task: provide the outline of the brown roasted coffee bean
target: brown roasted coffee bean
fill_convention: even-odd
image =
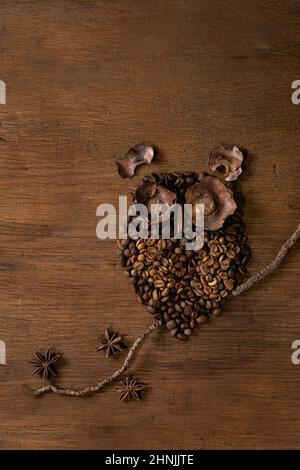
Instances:
[[[245,274],[247,272],[246,268],[242,265],[240,265],[238,269],[240,274]]]
[[[150,313],[153,314],[156,312],[155,308],[149,305],[148,306],[147,308]]]
[[[228,258],[233,259],[236,257],[236,252],[232,249],[228,249],[230,250],[227,250],[226,254]]]
[[[207,317],[204,315],[200,315],[196,320],[196,321],[198,324],[202,324],[206,322],[207,321]]]
[[[165,284],[163,280],[157,279],[159,280],[155,280],[154,282],[154,286],[157,288],[164,288]]]
[[[220,296],[223,298],[226,298],[228,294],[229,293],[225,290],[223,290],[220,292]]]
[[[191,328],[187,328],[184,330],[184,334],[187,336],[190,336],[192,333],[193,332]]]
[[[184,308],[184,312],[185,316],[190,317],[193,311],[193,308],[189,305],[188,305]]]
[[[176,322],[173,320],[171,320],[167,322],[167,328],[170,329],[176,328]]]
[[[219,316],[221,312],[221,309],[219,308],[217,308],[213,310],[212,313],[214,316]]]
[[[164,297],[168,297],[169,293],[169,289],[167,286],[162,292],[162,296]]]
[[[205,294],[208,296],[212,293],[212,289],[209,287],[204,287],[204,289],[203,289]]]
[[[230,264],[231,264],[229,259],[223,259],[220,264],[222,270],[226,271],[227,270],[230,268]]]
[[[230,279],[226,279],[228,280],[224,280],[225,287],[229,290],[232,290],[234,287],[233,281]]]
[[[144,264],[141,262],[137,261],[133,264],[133,268],[138,271],[142,270],[144,268]]]
[[[157,289],[154,289],[152,293],[152,299],[155,301],[157,301],[159,297],[158,297],[159,295]]]

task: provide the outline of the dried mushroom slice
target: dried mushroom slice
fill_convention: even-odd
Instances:
[[[125,156],[117,160],[116,162],[120,176],[123,178],[130,178],[134,175],[136,167],[142,164],[151,163],[154,157],[154,150],[152,146],[142,144],[138,144],[133,147],[129,149]]]
[[[206,230],[213,231],[220,229],[223,225],[226,219],[235,212],[237,206],[234,200],[232,192],[225,186],[219,178],[207,175],[201,175],[200,180],[189,189],[186,191],[185,198],[185,202],[193,205],[192,215],[193,217],[193,221],[195,224],[196,216],[197,204],[204,204],[204,227]]]
[[[147,206],[149,213],[151,210],[151,206],[154,204],[163,205],[161,204],[166,204],[168,208],[171,208],[174,204],[176,200],[176,194],[165,187],[154,182],[150,181],[145,181],[136,189],[135,194],[135,199],[137,203],[145,204]]]
[[[211,171],[216,171],[221,169],[225,169],[224,177],[226,181],[235,181],[242,172],[241,166],[244,158],[242,153],[236,146],[224,144],[225,145],[218,145],[213,148],[209,155],[208,166]]]

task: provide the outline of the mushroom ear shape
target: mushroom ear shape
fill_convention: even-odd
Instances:
[[[147,163],[151,163],[154,157],[154,150],[152,146],[142,144],[138,144],[131,148],[130,148],[126,155],[116,161],[119,173],[122,178],[130,178],[134,175],[136,167],[142,164]]]
[[[210,170],[214,172],[223,168],[225,172],[224,173],[224,177],[226,181],[235,181],[242,172],[241,166],[244,158],[242,153],[236,146],[224,144],[215,146],[209,154],[208,162],[208,166]]]
[[[131,160],[129,158],[123,157],[116,161],[116,162],[118,169],[119,175],[123,178],[130,178],[134,175],[135,167],[135,163]]]

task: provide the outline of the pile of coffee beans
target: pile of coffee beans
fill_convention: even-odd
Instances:
[[[200,251],[186,250],[185,245],[185,240],[169,239],[143,239],[136,240],[128,239],[119,241],[121,264],[126,270],[140,302],[146,305],[149,312],[157,319],[163,320],[173,336],[184,340],[193,333],[194,328],[203,323],[212,315],[217,317],[221,312],[222,305],[235,286],[240,276],[246,272],[246,266],[250,259],[250,253],[245,232],[245,226],[239,215],[235,214],[229,218],[221,229],[215,232],[205,231],[204,244]],[[194,183],[194,174],[177,175],[173,173],[165,175],[159,175],[159,185],[163,181],[168,189],[176,190],[175,181],[181,194]]]

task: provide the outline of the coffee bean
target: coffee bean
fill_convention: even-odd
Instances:
[[[238,269],[240,274],[245,274],[247,272],[246,268],[242,265],[240,265]]]
[[[191,328],[187,328],[184,330],[184,334],[187,336],[190,336],[192,333],[193,332]]]
[[[167,287],[163,289],[162,294],[163,297],[168,297],[169,295],[169,288]]]
[[[150,313],[153,314],[156,312],[155,308],[154,308],[151,306],[149,304],[147,308]]]
[[[230,268],[230,264],[231,264],[229,259],[223,259],[220,264],[222,270],[226,271],[227,270]]]
[[[174,266],[175,268],[181,270],[184,266],[182,262],[177,262]]]
[[[144,264],[142,262],[136,261],[135,263],[134,261],[133,268],[137,271],[139,271],[143,269],[144,268]]]
[[[212,293],[212,289],[209,287],[204,287],[204,289],[203,289],[205,294],[208,296]]]
[[[152,293],[152,297],[153,301],[157,301],[158,299],[158,292],[155,288]]]
[[[216,308],[212,310],[212,314],[215,316],[219,316],[221,312],[221,309],[220,308]]]
[[[233,281],[230,279],[226,279],[225,281],[224,279],[224,283],[225,287],[229,290],[232,290],[234,286]]]
[[[226,254],[228,258],[233,259],[236,257],[236,252],[232,249],[228,249],[230,250],[227,250]]]
[[[159,280],[155,280],[154,282],[154,286],[157,288],[164,288],[165,284],[164,281],[157,279]]]
[[[182,308],[180,304],[176,303],[175,306],[174,305],[176,311],[180,313],[182,312]]]
[[[193,308],[189,305],[188,305],[184,308],[184,312],[185,316],[190,317],[193,311]]]
[[[167,328],[170,329],[176,328],[176,322],[173,320],[171,320],[167,322]]]
[[[206,322],[207,321],[207,317],[204,315],[200,315],[196,320],[196,321],[198,324],[202,324]]]
[[[229,293],[225,290],[223,290],[220,292],[220,296],[223,298],[226,298],[228,294]]]

